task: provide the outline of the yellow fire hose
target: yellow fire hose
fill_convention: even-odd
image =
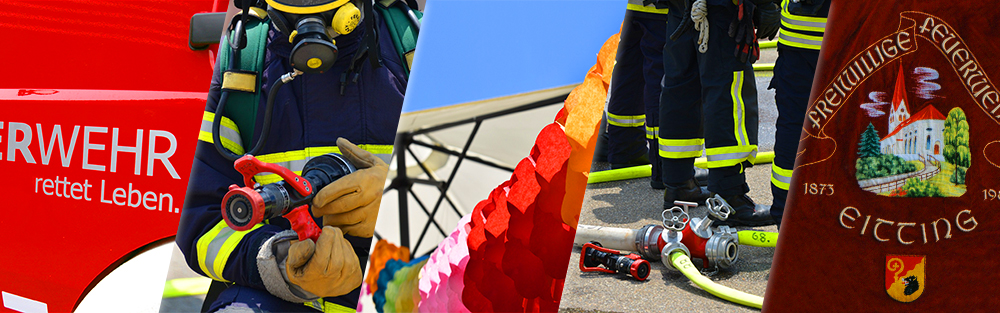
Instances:
[[[206,294],[209,288],[211,281],[211,279],[204,277],[192,277],[190,278],[179,278],[166,281],[162,297],[165,298],[169,298],[189,296],[202,295]]]
[[[752,231],[737,231],[738,241],[740,245],[746,245],[758,247],[775,247],[778,239],[778,233],[774,232]]]
[[[670,255],[672,265],[678,269],[694,283],[704,290],[722,299],[743,305],[760,309],[762,306],[763,298],[759,296],[753,295],[718,284],[703,276],[695,266],[691,262],[690,258],[681,251],[677,251]]]
[[[623,180],[647,177],[651,175],[651,165],[636,166],[618,169],[595,172],[590,173],[587,183],[597,183]],[[759,153],[753,163],[756,164],[762,164],[771,163],[774,158],[774,151]],[[701,168],[707,168],[707,158],[697,158],[694,165]]]
[[[753,64],[753,68],[755,72],[768,71],[773,71],[774,67],[774,63],[761,63],[757,64]]]

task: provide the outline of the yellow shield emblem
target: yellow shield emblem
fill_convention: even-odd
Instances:
[[[921,296],[925,288],[925,276],[926,256],[894,255],[886,255],[886,278],[885,285],[888,295],[894,299],[901,302],[912,302]]]

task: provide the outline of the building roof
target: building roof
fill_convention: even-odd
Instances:
[[[905,79],[904,72],[900,61],[900,64],[895,86],[892,102],[892,109],[894,113],[902,102],[902,104],[908,103],[906,96]],[[910,111],[908,107],[907,109],[908,113]]]
[[[893,136],[901,130],[914,122],[922,120],[944,120],[945,116],[941,113],[932,105],[928,105],[917,113],[913,115],[908,119],[902,123],[897,126],[894,130],[881,139],[884,140]]]

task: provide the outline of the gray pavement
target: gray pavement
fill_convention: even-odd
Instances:
[[[679,310],[686,312],[752,312],[758,310],[728,302],[712,295],[696,286],[682,274],[669,270],[659,261],[651,262],[652,269],[648,279],[642,282],[620,275],[581,272],[579,267],[580,247],[574,247],[569,264],[560,307],[561,312],[659,312]],[[649,178],[594,184],[588,186],[580,216],[580,224],[636,229],[648,224],[661,224],[662,191],[650,189]],[[764,295],[774,249],[745,246],[741,246],[739,260],[731,270],[718,273],[709,277],[717,283],[755,295]],[[758,75],[756,82],[759,95],[759,151],[773,151],[774,135],[774,123],[777,113],[774,103],[773,91],[766,90],[771,75]],[[770,204],[772,198],[770,192],[770,164],[762,164],[747,169],[747,179],[751,190],[750,195],[757,203]],[[773,62],[776,52],[763,50],[762,62]],[[704,206],[693,209],[690,213],[692,217],[705,215]],[[593,171],[609,169],[609,164],[596,162]],[[775,225],[751,229],[767,231],[777,231]]]

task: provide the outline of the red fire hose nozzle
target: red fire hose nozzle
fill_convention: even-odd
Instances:
[[[231,185],[222,202],[222,215],[228,226],[236,231],[246,231],[252,229],[254,225],[261,223],[265,218],[280,215],[288,219],[292,227],[297,233],[300,241],[310,237],[316,242],[321,231],[308,209],[308,203],[312,200],[313,186],[309,180],[279,165],[262,162],[250,155],[245,155],[237,160],[234,164],[234,168],[243,175],[246,186]],[[259,186],[253,180],[254,175],[265,172],[278,174],[283,180],[276,183]],[[292,204],[300,204],[293,209],[285,211]]]
[[[584,272],[593,272],[618,273],[630,275],[640,281],[644,281],[648,276],[650,272],[650,266],[648,262],[636,254],[632,253],[626,255],[619,251],[602,247],[599,242],[594,241],[583,244],[583,250],[581,254],[580,269]],[[605,267],[598,266],[603,264]]]

